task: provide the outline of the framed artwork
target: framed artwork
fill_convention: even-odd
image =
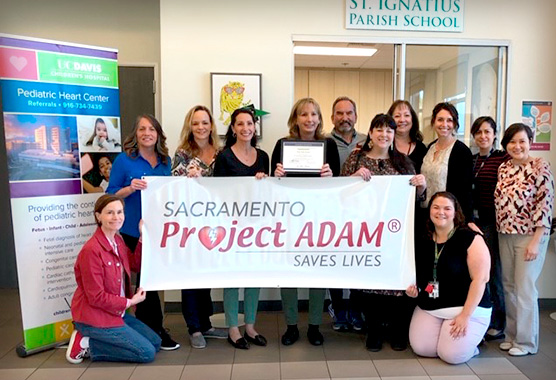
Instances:
[[[211,98],[212,112],[218,133],[221,137],[225,135],[230,124],[232,114],[236,109],[250,105],[258,110],[262,109],[261,98],[262,93],[261,82],[262,74],[222,73],[211,73]],[[262,138],[262,123],[260,117],[256,125],[256,133],[258,138]]]

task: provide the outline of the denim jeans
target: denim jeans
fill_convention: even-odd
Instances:
[[[122,362],[145,363],[153,361],[156,353],[160,350],[161,339],[155,332],[146,325],[131,315],[126,313],[123,318],[124,326],[109,328],[100,328],[76,322],[74,324],[77,330],[84,336],[89,337],[90,356],[92,361],[105,361]]]
[[[352,318],[361,319],[362,308],[362,292],[358,289],[350,289],[349,300],[343,298],[343,289],[338,289],[330,288],[329,292],[332,305],[336,318],[336,323],[347,323],[351,321],[347,316],[351,316]]]
[[[211,296],[211,289],[181,289],[181,299],[182,313],[187,325],[189,334],[191,335],[197,332],[205,332],[211,328],[210,316],[213,314],[213,308]]]

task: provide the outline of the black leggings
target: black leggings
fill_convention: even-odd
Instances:
[[[142,302],[136,305],[136,310],[135,312],[136,318],[143,322],[158,334],[160,335],[163,329],[163,313],[161,307],[158,291],[147,291],[145,300]],[[122,233],[121,235],[124,241],[130,250],[134,252],[139,239],[135,237]],[[140,281],[140,273],[137,273],[137,287],[139,287]]]
[[[384,326],[389,325],[389,340],[408,342],[409,325],[415,304],[414,300],[405,295],[401,296],[385,295],[363,292],[362,294],[365,300],[364,305],[365,305],[364,312],[366,322],[369,335],[382,339],[386,338],[388,334],[384,330]]]

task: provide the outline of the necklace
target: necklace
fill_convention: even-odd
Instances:
[[[412,146],[413,146],[413,142],[410,141],[408,145],[408,147],[406,155],[408,156],[410,155]],[[397,149],[400,153],[402,150],[403,149],[398,149],[397,145],[401,143],[396,141],[398,140],[395,140],[396,147],[396,151]],[[401,141],[400,139],[399,141]]]

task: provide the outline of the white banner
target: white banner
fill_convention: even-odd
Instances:
[[[141,286],[148,290],[195,288],[256,287],[295,287],[385,289],[405,289],[415,281],[414,244],[414,221],[415,188],[409,185],[409,176],[375,176],[368,182],[353,177],[331,178],[268,178],[261,180],[249,177],[217,178],[147,177],[148,189],[142,192],[143,232],[143,251],[141,277]]]

